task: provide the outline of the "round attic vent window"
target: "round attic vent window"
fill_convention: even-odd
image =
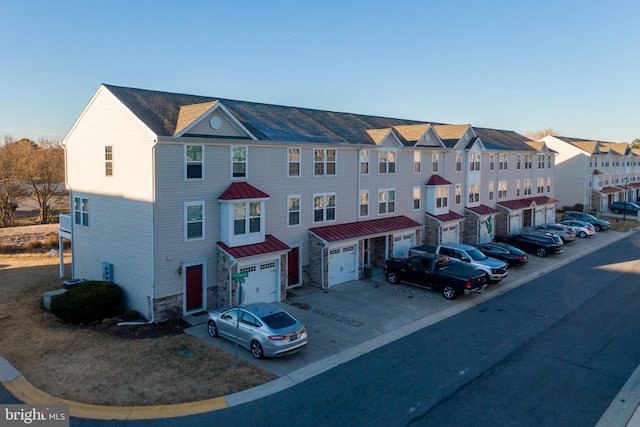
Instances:
[[[212,116],[209,122],[211,127],[212,128],[216,130],[220,129],[222,126],[222,119],[218,116]]]

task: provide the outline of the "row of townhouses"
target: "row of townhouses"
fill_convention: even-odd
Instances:
[[[551,149],[549,140],[533,141],[511,131],[352,114],[101,85],[65,138],[67,186],[71,195],[71,212],[66,222],[61,221],[61,236],[72,239],[72,277],[111,280],[124,288],[127,306],[151,321],[163,321],[173,306],[189,314],[236,302],[238,283],[244,281],[244,302],[285,300],[288,288],[304,285],[325,288],[363,277],[370,269],[380,268],[389,257],[404,256],[411,245],[449,241],[475,244],[492,240],[495,235],[515,232],[526,226],[555,221],[556,149]]]
[[[556,136],[547,136],[541,139],[549,148],[557,152],[556,161],[555,190],[554,195],[564,206],[582,208],[591,212],[607,212],[609,204],[618,201],[637,202],[640,198],[640,149],[633,149],[626,143],[617,143]]]

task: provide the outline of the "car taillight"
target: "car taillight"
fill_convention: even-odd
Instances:
[[[468,281],[465,283],[465,287],[468,289],[470,289],[472,285],[470,281]]]
[[[270,335],[267,337],[271,340],[278,341],[285,340],[287,337],[284,335]]]

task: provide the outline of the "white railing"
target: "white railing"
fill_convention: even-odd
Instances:
[[[71,217],[72,216],[68,215],[59,214],[59,230],[64,232],[71,233]]]

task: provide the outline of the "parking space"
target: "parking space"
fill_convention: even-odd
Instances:
[[[537,277],[624,237],[625,233],[607,230],[585,239],[578,239],[574,242],[566,245],[563,254],[539,258],[531,254],[527,266],[509,268],[509,276],[497,284],[490,285],[482,294],[462,295],[451,301],[444,298],[441,293],[404,284],[390,285],[379,270],[369,281],[352,281],[331,287],[329,291],[308,287],[294,288],[289,294],[286,302],[278,304],[307,326],[309,345],[300,352],[283,358],[255,360],[246,349],[238,348],[238,357],[248,361],[280,377],[299,374],[304,375],[316,374],[448,317],[454,315],[523,284],[533,278]],[[205,323],[186,329],[186,332],[234,354],[234,344],[226,340],[210,338],[207,334]]]

